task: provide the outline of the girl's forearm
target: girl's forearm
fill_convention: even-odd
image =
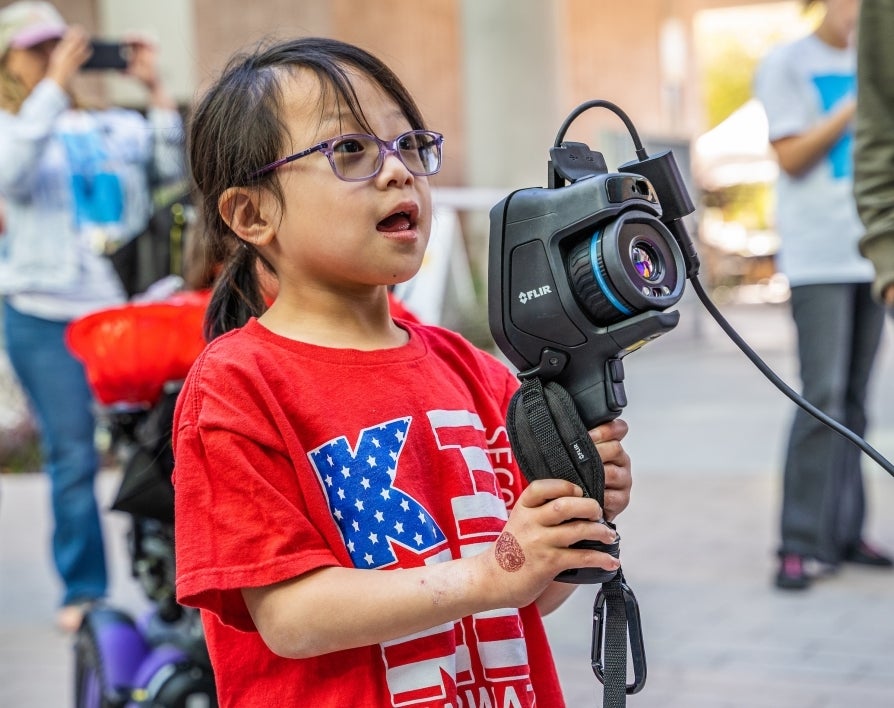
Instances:
[[[456,621],[463,617],[495,607],[493,594],[482,580],[479,559],[469,558],[416,568],[387,571],[329,567],[311,572],[299,578],[266,588],[243,590],[243,596],[262,637],[274,653],[289,658],[306,658],[331,652],[379,643]]]

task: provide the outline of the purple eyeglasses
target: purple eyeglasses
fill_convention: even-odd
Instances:
[[[395,154],[410,172],[417,176],[429,176],[438,172],[441,165],[441,147],[444,139],[442,134],[425,130],[412,130],[397,136],[393,141],[384,141],[375,136],[366,134],[347,134],[329,139],[302,151],[275,161],[252,173],[248,179],[256,179],[286,164],[317,152],[322,152],[328,159],[333,171],[338,178],[345,181],[362,181],[370,179],[379,173],[388,154]]]

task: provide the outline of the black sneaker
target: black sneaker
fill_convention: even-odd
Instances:
[[[851,563],[855,564],[887,568],[894,567],[894,560],[890,557],[866,542],[861,540],[853,547],[847,550],[844,554],[844,560]]]
[[[802,590],[808,588],[810,583],[810,578],[805,569],[804,558],[796,554],[782,554],[780,557],[780,566],[775,579],[775,586],[781,589],[792,590]]]

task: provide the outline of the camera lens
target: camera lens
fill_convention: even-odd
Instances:
[[[656,282],[660,277],[660,261],[652,245],[643,240],[634,243],[631,249],[631,260],[636,270],[643,279],[650,282]]]
[[[636,210],[622,214],[598,228],[595,232],[582,238],[566,253],[566,267],[572,291],[582,309],[593,322],[601,326],[611,325],[647,311],[662,311],[675,304],[682,295],[684,283],[684,266],[681,251],[672,234],[656,216]]]

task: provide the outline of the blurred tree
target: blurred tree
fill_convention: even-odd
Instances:
[[[704,17],[712,19],[710,26],[703,25],[698,37],[700,63],[703,68],[701,79],[704,103],[706,130],[715,127],[751,97],[754,72],[758,63],[772,47],[812,31],[821,20],[824,10],[821,3],[814,3],[806,8],[802,0],[792,0],[773,7],[771,12],[767,7],[739,8],[705,11]]]
[[[749,99],[752,94],[751,86],[755,69],[760,57],[754,56],[743,44],[736,42],[724,42],[706,63],[702,82],[704,98],[706,129],[710,129],[718,125]]]

